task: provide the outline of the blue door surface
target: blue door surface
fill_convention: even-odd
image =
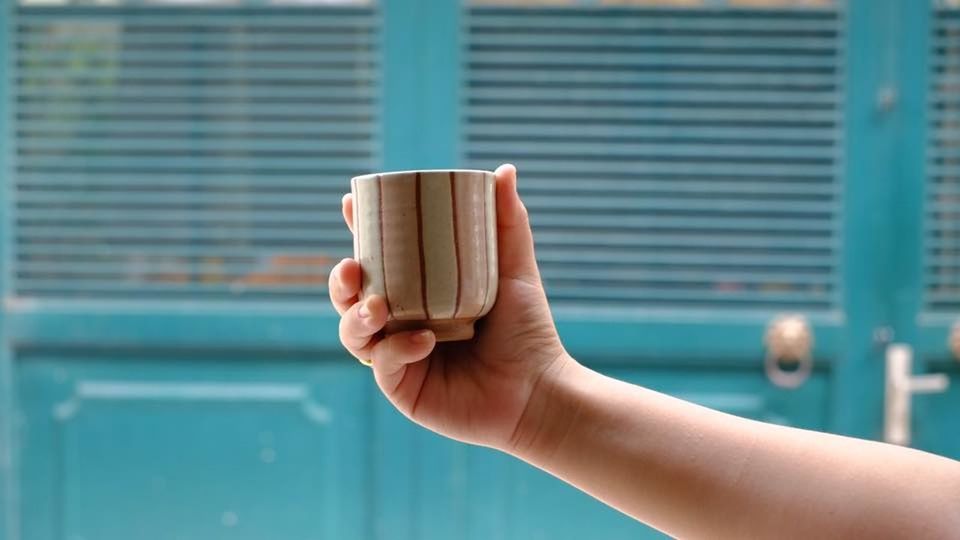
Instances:
[[[337,206],[351,176],[376,170],[516,164],[533,223],[543,276],[564,342],[577,359],[611,375],[739,415],[782,424],[882,440],[885,426],[884,359],[890,343],[909,345],[917,375],[944,373],[954,382],[948,392],[912,397],[911,444],[960,459],[960,365],[950,344],[960,305],[960,104],[960,6],[952,0],[662,0],[657,2],[426,0],[310,2],[115,2],[6,0],[0,12],[0,289],[0,466],[1,538],[36,540],[158,538],[505,539],[646,538],[660,535],[536,469],[492,451],[448,441],[409,423],[378,394],[367,369],[346,356],[337,342],[337,321],[326,300],[327,271],[352,247]],[[794,389],[777,385],[765,369],[792,371],[796,359],[778,358],[769,338],[786,315],[800,316],[812,334],[811,374]]]
[[[937,453],[955,457],[960,456],[960,428],[956,413],[960,404],[960,292],[958,225],[960,221],[960,99],[960,5],[956,2],[939,2],[932,11],[916,10],[901,25],[917,28],[916,37],[905,53],[924,60],[913,64],[904,76],[920,81],[906,97],[912,113],[908,125],[908,166],[902,178],[903,208],[895,217],[901,229],[899,259],[895,281],[897,318],[894,329],[900,341],[908,345],[912,352],[914,373],[920,377],[942,376],[947,387],[925,395],[912,396],[911,444]]]

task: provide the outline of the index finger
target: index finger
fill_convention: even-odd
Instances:
[[[328,286],[329,295],[336,310],[341,316],[352,306],[357,302],[361,286],[362,277],[359,265],[354,259],[346,258],[339,263],[330,271]]]

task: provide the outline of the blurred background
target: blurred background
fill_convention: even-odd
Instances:
[[[534,225],[542,270],[564,340],[578,359],[618,377],[739,415],[785,424],[907,444],[960,459],[960,210],[960,0],[3,0],[0,10],[0,337],[0,537],[7,539],[617,539],[657,537],[653,532],[539,471],[488,450],[447,442],[405,421],[376,392],[368,370],[342,352],[325,289],[329,267],[352,250],[338,207],[352,175],[390,169],[516,164]],[[904,383],[912,373],[928,391],[912,394]]]

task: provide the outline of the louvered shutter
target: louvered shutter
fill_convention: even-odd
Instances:
[[[929,121],[928,182],[926,206],[927,210],[925,248],[925,311],[932,313],[948,314],[960,312],[960,8],[944,6],[934,9],[933,26]]]
[[[791,310],[826,312],[838,309],[842,147],[842,18],[836,6],[806,9],[680,9],[591,6],[554,8],[471,5],[467,14],[464,145],[468,165],[487,168],[502,160],[513,160],[520,169],[522,189],[531,212],[547,292],[559,304],[587,308],[754,310]]]
[[[182,7],[138,5],[19,6],[15,31],[15,235],[14,291],[25,298],[259,300],[314,302],[324,294],[328,266],[351,251],[337,206],[349,176],[378,169],[378,8],[361,1],[347,5],[270,5],[252,2],[243,5]]]

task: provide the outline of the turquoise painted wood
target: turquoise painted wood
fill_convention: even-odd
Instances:
[[[710,9],[611,8],[585,1],[572,8],[482,7],[444,0],[407,0],[334,7],[280,7],[257,1],[226,8],[135,5],[20,6],[6,1],[0,13],[0,271],[0,318],[0,538],[334,538],[421,539],[640,538],[658,535],[543,473],[499,454],[446,441],[407,422],[375,390],[367,372],[343,355],[336,340],[336,318],[325,302],[325,272],[350,246],[335,207],[351,173],[378,169],[516,164],[537,231],[539,255],[563,339],[576,357],[613,375],[746,417],[873,438],[881,435],[884,335],[915,345],[919,371],[948,372],[956,383],[948,394],[916,398],[915,441],[922,447],[960,458],[960,370],[945,345],[956,315],[954,230],[956,133],[944,127],[955,115],[957,9],[914,0],[849,0],[824,9],[749,10],[710,1]],[[784,311],[802,311],[814,324],[816,372],[798,391],[778,390],[763,377],[763,333],[771,318]]]
[[[902,279],[898,284],[898,329],[914,348],[917,373],[944,373],[950,378],[951,386],[945,394],[917,396],[913,413],[914,444],[929,451],[960,457],[960,437],[955,414],[960,400],[960,363],[948,346],[951,329],[960,319],[960,305],[957,301],[956,213],[960,208],[956,195],[960,180],[956,151],[960,134],[954,121],[959,110],[956,87],[960,64],[960,7],[943,2],[931,10],[904,9],[909,18],[903,23],[917,29],[918,39],[905,44],[904,56],[911,53],[925,60],[912,64],[905,77],[915,77],[918,82],[909,98],[910,114],[909,132],[905,134],[908,165],[903,168],[902,185],[918,185],[904,201],[902,245],[910,247],[902,253]]]
[[[18,488],[19,472],[14,410],[17,405],[13,371],[14,354],[9,335],[8,317],[6,308],[0,307],[0,539],[19,539],[19,497]],[[9,30],[14,22],[14,12],[4,3],[0,8],[0,300],[10,297],[10,279],[12,264],[11,248],[13,235],[11,209],[10,180],[13,163],[14,129],[12,119],[11,81],[13,76],[11,57],[12,34]]]
[[[30,353],[20,355],[17,379],[24,427],[20,444],[22,484],[22,538],[80,538],[364,538],[372,533],[372,509],[366,502],[370,484],[371,399],[369,372],[339,356],[277,355],[268,359],[247,354],[147,353],[56,354]]]

